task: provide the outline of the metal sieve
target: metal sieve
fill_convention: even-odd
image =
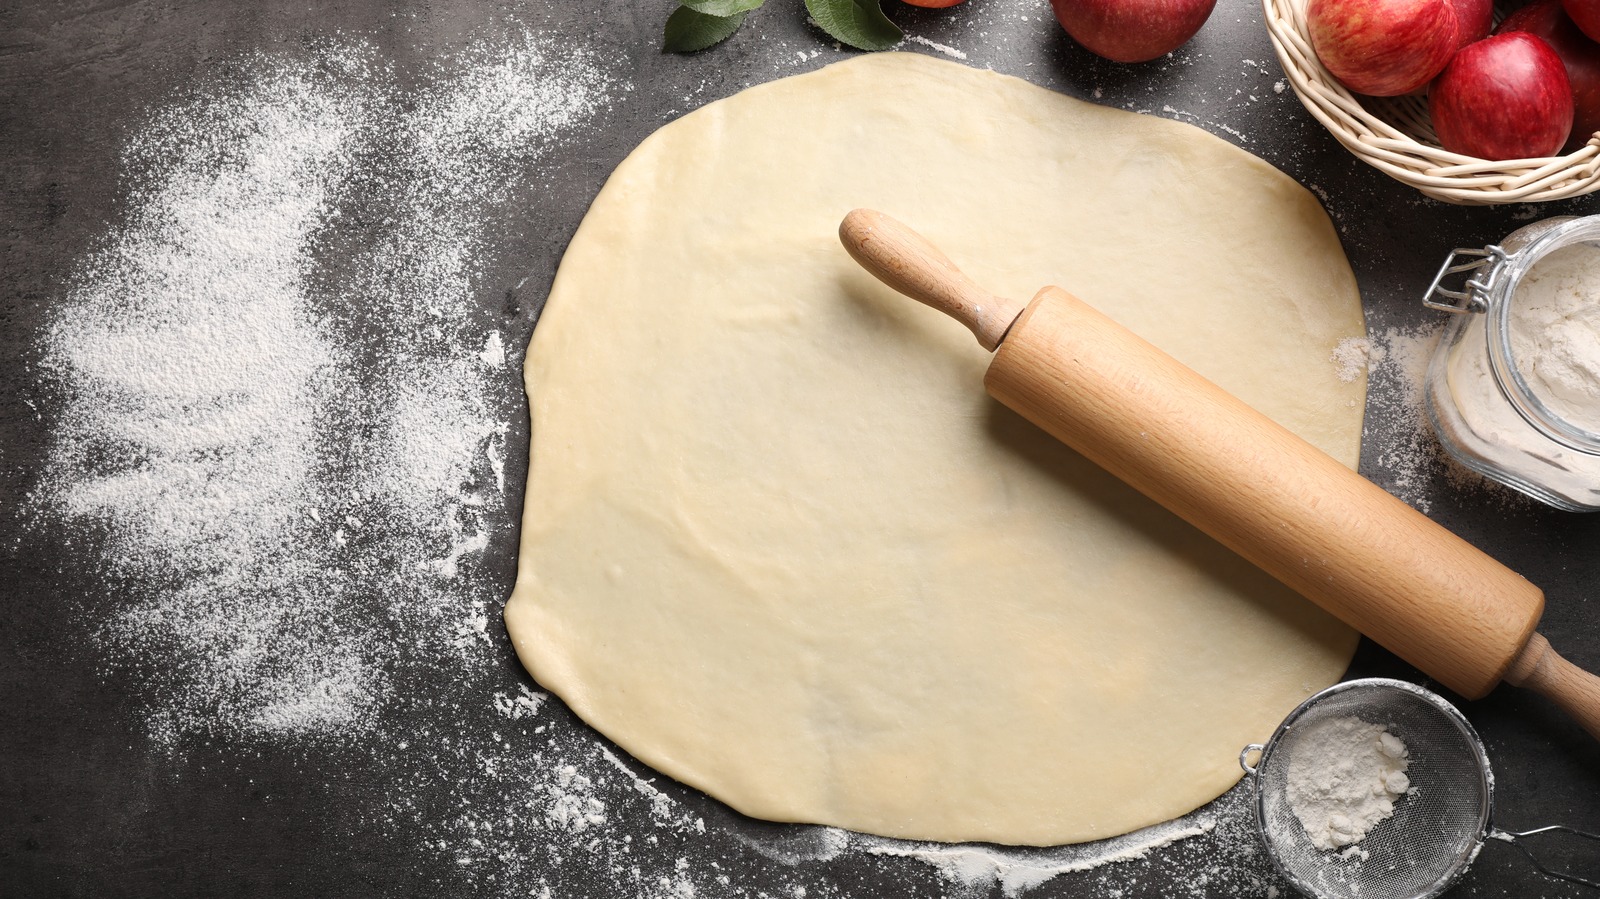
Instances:
[[[1257,828],[1277,871],[1299,892],[1320,899],[1428,899],[1442,894],[1468,870],[1487,838],[1516,843],[1538,870],[1550,876],[1600,889],[1600,883],[1547,869],[1517,839],[1558,829],[1594,840],[1600,837],[1558,826],[1513,833],[1492,826],[1493,775],[1480,738],[1459,711],[1441,697],[1411,683],[1371,677],[1338,684],[1307,699],[1282,722],[1266,744],[1251,744],[1240,753],[1240,765],[1253,777]],[[1318,850],[1290,807],[1286,791],[1298,739],[1317,722],[1349,716],[1382,726],[1406,744],[1412,789],[1396,801],[1393,816],[1377,824],[1362,841],[1343,850]],[[1248,758],[1260,754],[1253,766]]]

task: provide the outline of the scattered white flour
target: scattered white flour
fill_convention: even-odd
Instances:
[[[908,35],[906,40],[910,42],[920,44],[943,54],[959,60],[967,60],[967,54],[955,48],[918,35]]]
[[[1295,730],[1285,749],[1289,754],[1286,795],[1291,809],[1318,850],[1333,850],[1359,843],[1375,825],[1393,815],[1395,801],[1410,790],[1408,752],[1404,743],[1381,726],[1350,716],[1322,719]]]
[[[934,868],[949,887],[948,895],[962,897],[1019,896],[1059,877],[1063,882],[1054,886],[1060,895],[1119,897],[1133,893],[1130,885],[1145,882],[1162,884],[1161,894],[1168,897],[1269,896],[1281,882],[1273,875],[1254,824],[1252,785],[1246,780],[1214,802],[1186,816],[1119,837],[1091,843],[1043,848],[1007,847],[982,844],[945,844],[902,841],[849,833],[849,849],[874,855],[915,858]]]
[[[667,795],[654,786],[653,780],[638,775],[625,763],[609,750],[602,747],[598,751],[601,758],[622,773],[633,783],[635,790],[650,801],[652,813],[659,819],[668,819],[674,814],[672,801]],[[703,822],[699,826],[703,831]]]
[[[1353,383],[1366,372],[1371,358],[1371,345],[1367,337],[1348,337],[1340,340],[1331,354],[1331,358],[1336,367],[1336,375],[1345,383]]]
[[[765,858],[791,866],[814,862],[830,861],[846,851],[854,839],[865,844],[872,844],[881,838],[857,834],[834,827],[816,826],[787,828],[787,832],[775,837],[767,833],[756,838],[735,832],[738,840]]]
[[[1600,248],[1586,243],[1562,248],[1540,259],[1519,284],[1508,318],[1513,356],[1528,385],[1555,414],[1587,430],[1600,430]]]
[[[333,86],[316,72],[281,67],[246,90],[160,120],[126,152],[129,168],[144,174],[133,187],[126,224],[105,249],[86,261],[48,336],[46,363],[69,403],[55,427],[50,471],[38,498],[66,519],[103,528],[106,566],[159,588],[130,593],[131,603],[107,609],[101,635],[116,651],[148,663],[157,699],[151,727],[168,741],[188,732],[354,734],[369,728],[387,690],[375,653],[356,628],[341,626],[343,600],[328,582],[326,522],[343,516],[327,503],[317,478],[323,429],[344,415],[322,413],[340,390],[336,371],[349,363],[336,338],[310,308],[311,246],[350,171],[374,100],[363,91]]]
[[[487,603],[499,597],[452,580],[460,565],[489,545],[483,511],[503,509],[504,409],[518,400],[506,383],[499,332],[468,320],[477,288],[473,274],[488,249],[486,213],[541,143],[602,105],[608,82],[582,58],[550,59],[524,35],[452,62],[418,100],[404,96],[360,49],[341,49],[300,65],[258,59],[251,81],[161,113],[124,154],[132,185],[125,221],[103,250],[85,262],[47,337],[46,363],[68,403],[54,431],[51,472],[34,497],[42,509],[103,532],[103,562],[143,587],[103,609],[102,639],[148,679],[153,732],[171,744],[195,734],[233,739],[280,735],[348,741],[371,729],[389,697],[388,665],[419,647],[396,645],[385,624],[413,626],[423,654],[477,652],[454,635],[486,635]],[[348,269],[328,269],[345,240],[342,212],[386,212],[395,225]]]
[[[1088,871],[1110,864],[1146,858],[1151,851],[1185,839],[1208,833],[1216,826],[1213,820],[1191,816],[1110,840],[1084,846],[1055,848],[1044,850],[1008,850],[990,846],[929,844],[897,844],[878,840],[866,850],[872,854],[915,858],[934,866],[946,880],[964,887],[973,895],[987,895],[997,886],[1005,897],[1015,897],[1063,874]]]
[[[523,685],[519,685],[518,692],[514,695],[499,690],[493,694],[493,705],[498,712],[506,718],[514,721],[535,716],[549,698],[547,694],[534,691]]]
[[[593,794],[593,782],[573,765],[564,765],[557,769],[554,781],[543,785],[551,800],[545,811],[546,819],[552,827],[564,829],[573,833],[580,833],[606,822],[605,804]]]
[[[497,367],[503,365],[506,360],[505,348],[499,331],[494,331],[489,334],[479,358],[486,366]]]
[[[1371,333],[1366,349],[1369,380],[1367,419],[1363,429],[1363,453],[1376,462],[1375,480],[1392,494],[1425,513],[1430,510],[1435,494],[1443,484],[1455,491],[1482,493],[1480,500],[1498,499],[1502,504],[1523,502],[1514,492],[1499,489],[1449,457],[1440,446],[1429,421],[1424,404],[1426,373],[1444,322],[1417,327],[1392,327]]]

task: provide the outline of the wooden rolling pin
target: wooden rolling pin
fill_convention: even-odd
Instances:
[[[1502,680],[1546,695],[1600,740],[1600,679],[1565,661],[1535,629],[1543,611],[1543,593],[1528,581],[1104,315],[1057,287],[1044,287],[1027,306],[991,295],[961,273],[935,246],[909,228],[878,212],[856,209],[842,221],[839,234],[847,250],[865,269],[892,288],[962,321],[995,356],[984,378],[990,395],[1457,693],[1469,699],[1481,698]]]

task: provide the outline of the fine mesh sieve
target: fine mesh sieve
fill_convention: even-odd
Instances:
[[[1444,893],[1469,868],[1488,837],[1509,840],[1562,827],[1513,834],[1491,828],[1493,777],[1482,743],[1467,720],[1444,699],[1411,683],[1373,677],[1342,683],[1314,695],[1288,716],[1265,745],[1252,743],[1241,753],[1240,763],[1255,779],[1255,812],[1258,829],[1276,868],[1298,891],[1320,899],[1424,899]],[[1375,825],[1362,841],[1342,851],[1317,849],[1290,807],[1286,792],[1298,740],[1316,723],[1349,716],[1383,727],[1407,746],[1412,789],[1395,802],[1393,816]],[[1530,855],[1536,867],[1546,874],[1590,886],[1600,885],[1547,869]],[[1252,766],[1247,759],[1258,752],[1259,760]]]

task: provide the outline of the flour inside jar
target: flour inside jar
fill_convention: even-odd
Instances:
[[[1556,415],[1583,430],[1600,431],[1600,245],[1581,243],[1558,249],[1537,262],[1518,286],[1510,313],[1511,348],[1518,369],[1534,394]]]

